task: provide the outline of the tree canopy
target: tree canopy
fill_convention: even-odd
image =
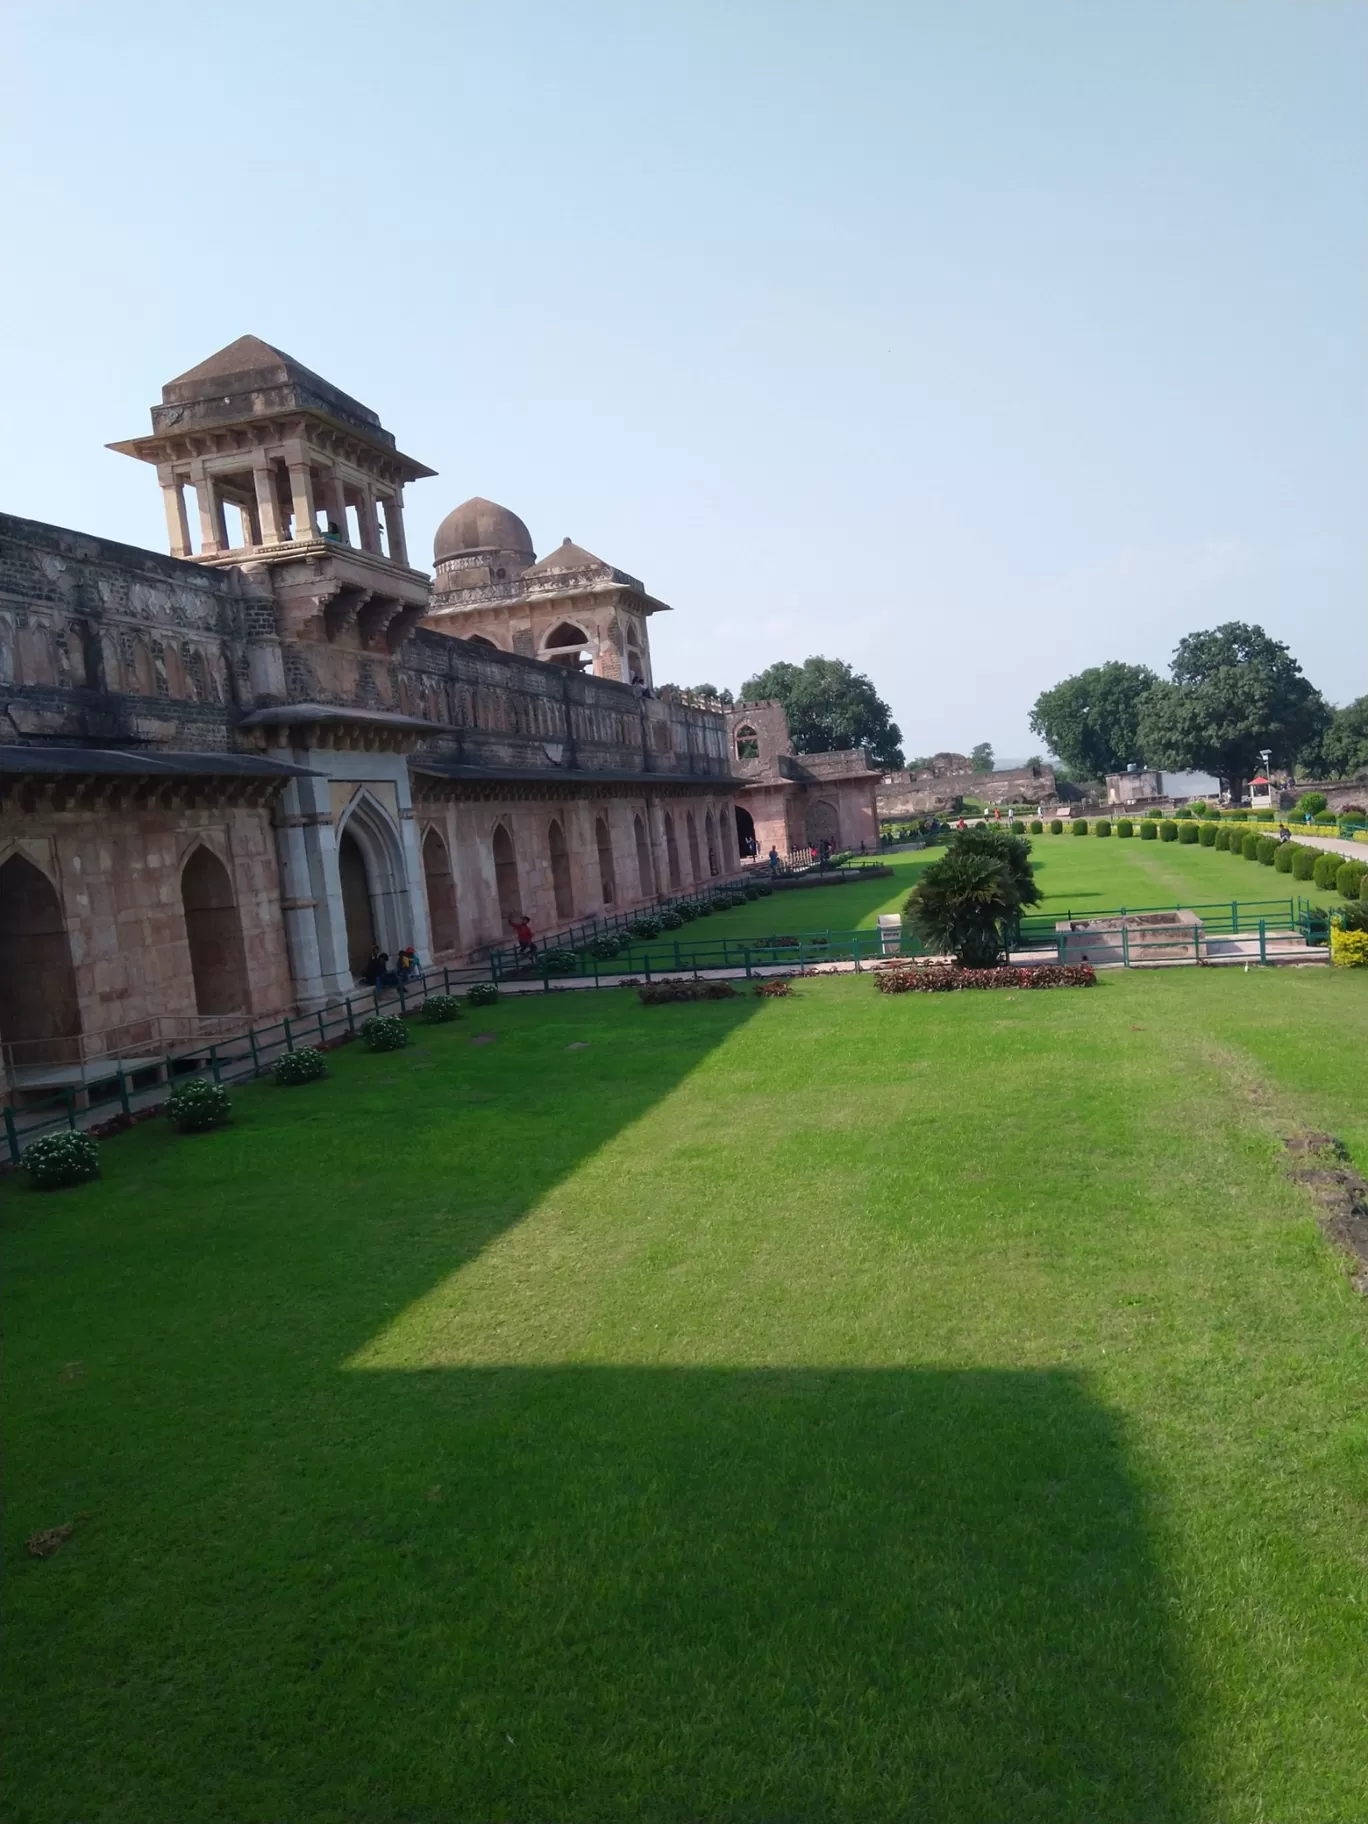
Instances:
[[[972,771],[977,774],[991,773],[994,769],[994,753],[991,743],[985,741],[977,744],[972,748],[969,756]]]
[[[1328,707],[1283,643],[1273,640],[1259,627],[1232,621],[1212,630],[1188,635],[1175,650],[1170,683],[1154,683],[1142,700],[1138,741],[1145,760],[1152,767],[1205,769],[1225,780],[1236,797],[1261,764],[1261,750],[1270,749],[1274,763],[1286,766],[1321,736],[1332,719]]]
[[[953,838],[945,854],[927,868],[905,903],[905,912],[921,937],[933,950],[953,952],[959,964],[973,967],[991,966],[1010,948],[1019,928],[1022,907],[1040,902],[1041,896],[1029,861],[1030,843],[995,827],[972,826]]]
[[[1368,696],[1364,696],[1333,712],[1332,718],[1322,735],[1298,756],[1297,770],[1304,775],[1327,778],[1356,778],[1368,775]]]
[[[1030,728],[1044,739],[1070,772],[1086,778],[1099,778],[1144,760],[1139,734],[1141,706],[1147,692],[1160,681],[1149,667],[1112,661],[1071,676],[1038,697],[1030,716]]]
[[[889,769],[902,768],[901,730],[892,722],[889,706],[879,698],[870,679],[843,661],[814,656],[800,666],[780,661],[745,682],[741,692],[742,700],[777,699],[785,710],[796,753],[867,748],[876,764]]]

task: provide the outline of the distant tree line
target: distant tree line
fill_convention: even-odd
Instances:
[[[1368,773],[1368,695],[1336,711],[1306,678],[1288,648],[1256,626],[1232,621],[1209,631],[1190,634],[1178,644],[1166,680],[1145,666],[1114,661],[1080,672],[1040,695],[1031,713],[1030,724],[1073,776],[1094,779],[1135,766],[1166,770],[1202,770],[1218,776],[1237,797],[1260,767],[1262,750],[1271,750],[1274,764],[1303,776],[1349,778]]]

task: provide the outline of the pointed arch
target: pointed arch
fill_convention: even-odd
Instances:
[[[423,839],[422,856],[433,952],[437,954],[458,950],[460,946],[460,927],[456,889],[446,842],[436,826],[429,826]]]
[[[638,813],[634,818],[634,834],[640,890],[640,896],[644,899],[656,898],[657,890],[654,863],[643,818]]]
[[[819,799],[808,805],[806,810],[805,829],[806,841],[810,847],[817,848],[825,841],[833,848],[837,845],[839,833],[839,817],[836,805],[829,800]]]
[[[562,919],[574,918],[574,910],[571,869],[568,848],[563,827],[559,819],[551,819],[548,830],[548,842],[556,916]]]
[[[713,811],[709,809],[706,814],[705,823],[705,834],[709,875],[716,876],[720,871],[717,838],[716,821]]]
[[[245,1010],[248,1004],[246,965],[240,918],[229,874],[221,859],[200,843],[191,852],[181,871],[181,896],[198,1014],[221,1015]]]
[[[516,853],[511,833],[501,820],[495,825],[492,841],[497,896],[502,920],[506,927],[508,919],[522,912]]]
[[[81,1022],[77,986],[64,915],[58,893],[46,874],[23,855],[13,854],[0,868],[0,1037],[8,1060],[13,1066],[75,1061]]]
[[[598,858],[602,901],[605,907],[614,905],[616,897],[615,872],[611,836],[605,817],[599,816],[595,822],[595,835]]]
[[[698,882],[702,877],[699,843],[696,823],[693,811],[689,810],[686,814],[686,823],[687,841],[693,882]]]
[[[754,726],[747,723],[739,726],[735,731],[735,757],[740,760],[757,760],[760,756],[758,732]]]
[[[741,856],[755,856],[758,852],[758,842],[753,818],[750,812],[742,806],[736,804],[734,808],[738,848]]]
[[[680,858],[673,817],[667,811],[664,816],[664,825],[669,886],[672,891],[680,890],[681,885]]]
[[[362,790],[347,809],[338,828],[338,860],[348,959],[353,972],[358,974],[375,946],[394,958],[411,937],[406,875],[399,835],[391,817],[370,792]]]

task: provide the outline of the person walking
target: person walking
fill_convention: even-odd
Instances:
[[[514,930],[517,941],[518,961],[533,961],[536,956],[536,948],[531,927],[524,914],[511,915],[508,922]]]
[[[776,847],[772,845],[768,855],[768,862],[771,878],[776,877],[779,870],[779,856]]]

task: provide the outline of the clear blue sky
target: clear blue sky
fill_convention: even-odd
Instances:
[[[657,678],[733,685],[769,661],[826,653],[866,669],[892,704],[910,753],[990,739],[1001,754],[1034,751],[1026,714],[1041,688],[1110,656],[1164,664],[1181,634],[1237,616],[1263,623],[1338,702],[1368,690],[1368,207],[1368,9],[1358,0],[909,0],[450,4],[77,5],[21,0],[7,9],[5,283],[0,293],[0,507],[164,550],[161,502],[152,472],[101,447],[143,430],[162,383],[246,331],[278,344],[367,402],[438,478],[410,489],[411,549],[423,553],[444,510],[478,492],[522,513],[541,552],[567,535],[639,576],[675,609],[652,629]]]

